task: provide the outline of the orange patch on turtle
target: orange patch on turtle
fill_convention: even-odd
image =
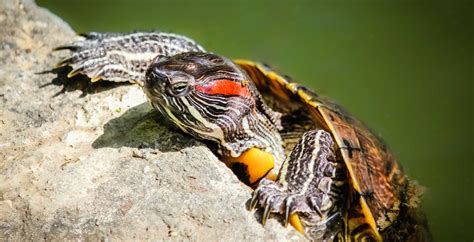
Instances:
[[[229,95],[237,96],[250,97],[251,95],[250,90],[242,83],[237,82],[231,80],[221,79],[219,80],[215,80],[210,82],[203,85],[198,85],[195,87],[197,91],[207,94],[214,95],[220,95],[231,96]]]
[[[246,168],[245,174],[249,181],[243,181],[250,183],[247,185],[253,185],[261,179],[268,176],[269,179],[275,178],[271,172],[274,166],[274,158],[272,154],[257,148],[252,148],[242,153],[239,157],[221,157],[227,166],[231,168],[237,163],[239,163]]]

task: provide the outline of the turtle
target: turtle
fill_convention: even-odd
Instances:
[[[248,203],[250,211],[257,207],[263,210],[261,217],[263,226],[272,214],[281,219],[286,227],[288,223],[313,240],[334,241],[425,240],[429,237],[424,220],[419,218],[417,211],[421,190],[417,183],[408,179],[398,161],[384,142],[364,124],[335,102],[293,81],[289,76],[281,74],[266,64],[247,60],[234,60],[209,52],[191,38],[176,34],[156,31],[152,32],[102,33],[94,32],[81,34],[82,39],[55,49],[70,51],[70,56],[57,64],[58,69],[67,66],[71,68],[68,77],[80,74],[88,76],[92,82],[103,80],[134,83],[141,86],[153,108],[159,111],[172,125],[195,138],[208,142],[210,146],[242,182],[255,189]]]

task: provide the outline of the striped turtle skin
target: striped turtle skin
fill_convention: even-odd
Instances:
[[[92,83],[101,79],[110,81],[121,82],[131,82],[141,84],[145,77],[146,70],[152,59],[159,55],[169,56],[183,52],[194,51],[205,51],[203,47],[187,37],[170,33],[158,32],[111,33],[104,33],[93,32],[80,35],[86,39],[80,40],[73,43],[55,48],[54,50],[69,50],[73,51],[71,56],[58,63],[57,67],[68,65],[74,69],[68,75],[69,78],[79,74],[84,74],[91,78]]]
[[[73,67],[68,76],[83,74],[89,76],[93,82],[101,79],[133,82],[142,86],[151,104],[177,127],[196,138],[211,141],[216,144],[216,151],[241,180],[256,189],[250,201],[250,208],[263,207],[262,223],[265,223],[271,214],[281,214],[285,224],[289,222],[298,230],[316,240],[362,241],[399,240],[422,241],[430,238],[423,216],[417,213],[418,198],[420,193],[417,185],[406,178],[399,164],[385,144],[364,125],[331,100],[320,96],[262,64],[243,60],[232,61],[224,57],[209,53],[202,47],[187,37],[162,32],[137,32],[133,33],[92,33],[83,35],[85,39],[56,49],[72,50],[71,56],[57,65]]]

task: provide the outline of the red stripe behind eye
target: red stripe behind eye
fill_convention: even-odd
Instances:
[[[218,80],[215,80],[210,82],[203,85],[199,85],[195,86],[195,89],[200,92],[207,94],[214,95],[218,94],[223,95],[232,95],[237,96],[250,97],[250,90],[245,86],[242,83],[230,80],[222,79]]]

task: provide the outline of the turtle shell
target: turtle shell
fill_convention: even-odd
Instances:
[[[267,66],[250,61],[236,59],[235,63],[245,70],[261,93],[268,99],[277,99],[278,101],[270,100],[269,104],[273,102],[300,105],[304,107],[309,114],[308,118],[313,120],[316,125],[331,133],[337,145],[338,154],[344,161],[348,175],[349,183],[351,187],[350,197],[347,210],[346,228],[355,234],[364,227],[370,227],[372,231],[376,231],[375,237],[380,238],[377,231],[382,231],[393,223],[397,218],[404,191],[406,187],[407,180],[398,162],[382,140],[361,122],[355,118],[333,101],[318,95],[302,85],[292,82],[290,78],[279,74]]]

